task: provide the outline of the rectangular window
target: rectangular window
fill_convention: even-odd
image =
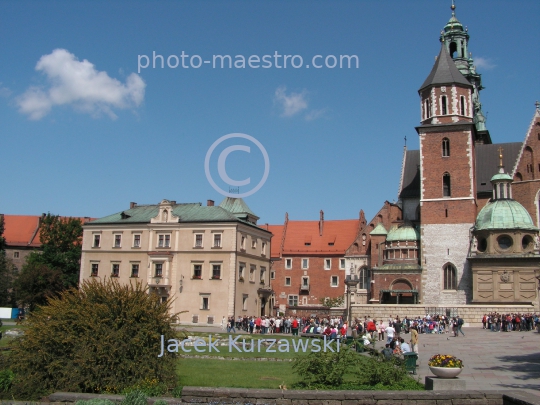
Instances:
[[[92,263],[91,266],[91,277],[97,277],[98,275],[98,271],[99,267],[98,263]]]
[[[100,237],[101,235],[99,234],[95,234],[94,237],[93,243],[93,247],[98,248],[100,247]]]
[[[260,280],[261,284],[264,284],[265,282],[265,277],[266,269],[265,267],[261,267],[260,270]]]
[[[116,264],[112,264],[112,272],[111,277],[119,277],[119,264],[115,263]]]
[[[220,279],[221,277],[221,265],[217,264],[214,264],[212,267],[212,278],[215,279]]]
[[[134,236],[133,243],[133,247],[138,248],[141,246],[141,235],[139,234],[135,234]]]
[[[168,234],[162,234],[158,236],[158,247],[164,248],[163,247],[167,248],[170,247],[170,235]]]
[[[288,298],[288,305],[291,306],[298,306],[298,295],[289,295]]]
[[[216,248],[220,248],[221,246],[221,234],[214,234],[214,242],[213,246]]]
[[[201,310],[209,310],[209,296],[201,296]]]
[[[155,277],[162,277],[163,275],[163,264],[161,263],[156,263],[155,266]]]
[[[243,311],[247,311],[248,307],[248,297],[250,297],[246,294],[243,294],[243,298],[242,307]]]
[[[201,234],[196,234],[195,237],[195,243],[194,247],[197,248],[202,248],[203,246],[203,235]]]
[[[20,256],[19,257],[19,252],[15,251],[13,254],[14,259],[15,258],[19,258]]]
[[[139,264],[132,264],[131,273],[131,277],[139,277]]]
[[[309,286],[309,277],[302,277],[302,287],[304,288],[308,288]]]
[[[442,96],[441,102],[442,106],[442,115],[447,115],[447,100],[446,96]]]
[[[289,259],[285,259],[285,268],[287,269],[291,269],[292,267],[292,259],[288,258]]]
[[[244,281],[245,271],[245,263],[240,263],[239,266],[239,279],[240,281]]]
[[[240,248],[243,250],[245,250],[246,237],[243,235],[242,234],[241,239]]]
[[[265,256],[266,254],[266,244],[267,244],[266,242],[262,242],[261,247],[261,255]]]
[[[115,234],[114,237],[114,247],[116,248],[120,248],[121,246],[121,241],[122,235],[120,234]]]
[[[275,279],[275,271],[271,271],[270,276],[272,280]]]
[[[286,277],[285,280],[285,286],[291,286],[291,277]]]
[[[324,269],[326,270],[330,270],[331,268],[331,259],[325,259],[324,265]]]
[[[256,238],[252,238],[252,248],[256,248],[257,244],[257,240]]]
[[[250,267],[250,271],[249,280],[250,282],[254,282],[255,280],[255,276],[256,266],[252,265]]]
[[[338,287],[338,276],[332,276],[331,279],[331,287]]]
[[[346,262],[345,259],[340,259],[340,270],[344,270],[346,266]]]
[[[308,269],[309,267],[309,259],[304,259],[306,258],[302,259],[302,269]]]
[[[193,265],[193,278],[196,279],[201,279],[202,277],[202,265],[200,264],[197,264]]]

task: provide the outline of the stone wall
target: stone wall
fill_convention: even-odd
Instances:
[[[427,314],[428,308],[435,307],[435,305],[399,305],[369,304],[363,305],[355,304],[351,308],[352,317],[362,319],[366,316],[379,320],[387,321],[390,316],[395,317],[396,315],[403,319],[406,315],[408,318],[420,316],[423,317]],[[492,312],[497,312],[502,314],[511,313],[521,313],[538,312],[540,308],[528,305],[455,305],[450,307],[456,309],[458,315],[462,317],[468,326],[480,325],[483,315]]]
[[[424,270],[422,276],[422,290],[421,303],[427,305],[434,306],[438,305],[443,306],[459,305],[469,303],[472,298],[472,276],[467,258],[469,248],[470,230],[472,223],[465,223],[461,224],[440,224],[422,225],[421,244],[422,258],[421,265]],[[457,285],[455,290],[444,290],[443,269],[445,265],[450,263],[455,266],[457,272],[456,277]]]
[[[287,405],[424,405],[540,405],[540,397],[525,392],[508,390],[500,391],[367,391],[322,391],[282,390],[266,390],[229,388],[184,387],[181,398],[159,398],[165,400],[168,404],[191,403],[229,404]],[[87,400],[95,398],[108,399],[119,403],[124,397],[113,395],[81,394],[73,393],[56,393],[49,396],[47,405],[63,405],[81,400]],[[23,402],[5,401],[6,405],[23,405]],[[158,398],[149,398],[148,404],[153,404]]]

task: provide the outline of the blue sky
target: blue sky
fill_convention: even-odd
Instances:
[[[131,201],[154,204],[165,198],[182,202],[220,201],[224,197],[212,188],[205,175],[204,162],[208,149],[218,138],[231,133],[246,133],[259,141],[268,153],[270,164],[268,179],[258,192],[244,199],[265,223],[282,223],[286,211],[291,219],[318,219],[319,210],[324,210],[326,219],[354,219],[363,208],[369,220],[386,200],[396,200],[405,135],[409,149],[418,149],[418,137],[414,128],[420,120],[418,89],[430,71],[440,48],[439,33],[451,16],[450,1],[153,1],[0,1],[0,171],[2,175],[0,213],[37,215],[45,211],[61,215],[100,217],[126,209]],[[537,17],[540,13],[539,1],[457,0],[456,16],[471,35],[469,46],[486,89],[480,94],[493,142],[522,141],[534,112],[534,102],[540,98],[540,60]],[[220,148],[240,144],[251,146],[251,152],[233,151],[226,160],[227,175],[234,180],[251,179],[250,186],[239,187],[242,193],[261,180],[264,170],[262,153],[250,142],[227,140],[212,154],[209,165],[212,177],[226,189],[216,170]],[[214,55],[244,55],[246,68],[213,68],[209,63],[197,68],[168,68],[166,57],[183,53],[196,65],[193,54],[210,61]],[[305,63],[301,68],[252,68],[246,65],[249,56],[300,55]],[[358,55],[358,68],[306,68],[314,55],[334,56]],[[152,52],[164,56],[164,67],[151,68]],[[139,54],[150,56],[150,67],[138,70]]]

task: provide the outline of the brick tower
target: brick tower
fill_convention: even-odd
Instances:
[[[455,16],[455,6],[452,4],[452,16],[441,35],[441,49],[433,68],[419,90],[421,101],[421,125],[416,128],[420,139],[420,222],[421,232],[422,304],[437,306],[449,306],[468,303],[471,298],[471,274],[467,259],[470,229],[474,224],[477,212],[476,189],[475,144],[491,142],[482,112],[478,93],[481,89],[480,75],[476,74],[471,58],[466,56],[469,35]]]

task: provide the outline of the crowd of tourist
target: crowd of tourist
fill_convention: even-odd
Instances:
[[[540,319],[538,314],[534,313],[521,314],[519,313],[502,314],[496,313],[491,313],[487,314],[484,314],[482,320],[483,329],[489,330],[493,332],[505,332],[518,331],[520,332],[536,330],[540,332]]]

